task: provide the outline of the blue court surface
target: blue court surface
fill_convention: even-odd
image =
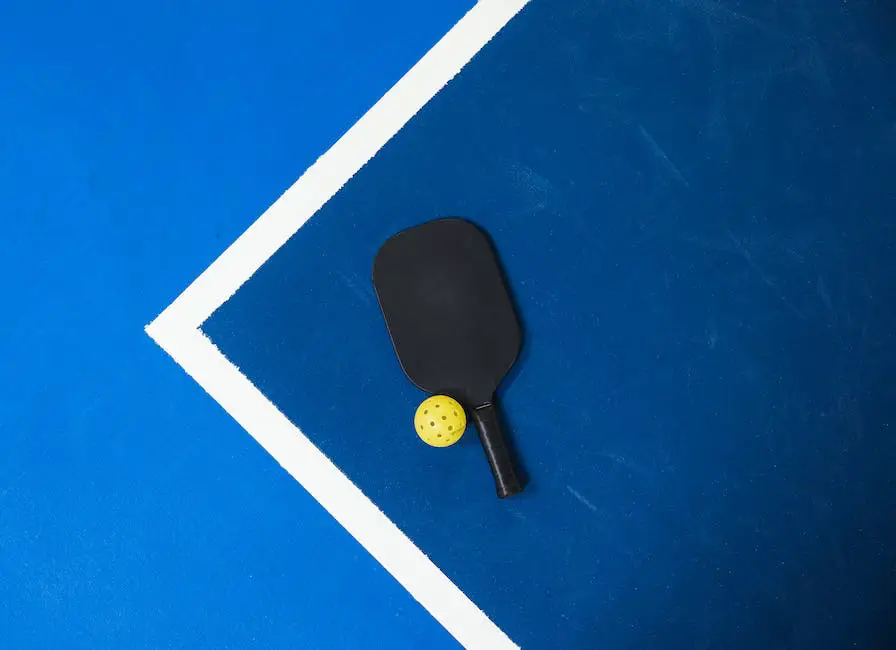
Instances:
[[[441,648],[890,648],[896,643],[896,14],[887,2],[673,0],[600,3],[568,0],[352,3],[97,7],[94,19],[72,6],[3,5],[0,9],[0,182],[4,230],[0,253],[4,290],[0,416],[0,648]],[[412,414],[425,395],[404,378],[370,284],[373,258],[382,242],[401,229],[446,215],[470,219],[490,233],[525,331],[522,354],[500,392],[504,418],[527,481],[523,494],[499,501],[474,429],[447,450],[427,447],[413,433]]]

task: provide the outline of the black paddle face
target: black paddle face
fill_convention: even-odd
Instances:
[[[399,232],[382,246],[375,259],[373,274],[374,285],[400,364],[411,381],[426,392],[452,395],[471,409],[489,403],[498,385],[515,361],[521,345],[520,328],[491,245],[484,233],[469,222],[457,219],[439,219]]]

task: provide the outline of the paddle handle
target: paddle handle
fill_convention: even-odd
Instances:
[[[471,415],[477,429],[481,443],[483,447],[494,477],[498,497],[502,499],[523,491],[517,476],[511,455],[506,442],[500,422],[497,409],[493,403],[488,403],[472,409]]]

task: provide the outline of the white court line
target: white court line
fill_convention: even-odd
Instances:
[[[456,640],[467,649],[506,650],[519,648],[445,574],[292,423],[231,363],[198,328],[241,287],[259,268],[475,56],[530,0],[480,0],[466,15],[167,308],[146,329],[147,333],[279,462]]]

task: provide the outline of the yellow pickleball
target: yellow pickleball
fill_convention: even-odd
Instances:
[[[419,437],[428,444],[435,447],[447,447],[457,442],[462,436],[466,426],[466,416],[462,407],[457,401],[450,397],[442,395],[437,395],[428,398],[421,403],[416,412],[414,420],[415,429]]]

